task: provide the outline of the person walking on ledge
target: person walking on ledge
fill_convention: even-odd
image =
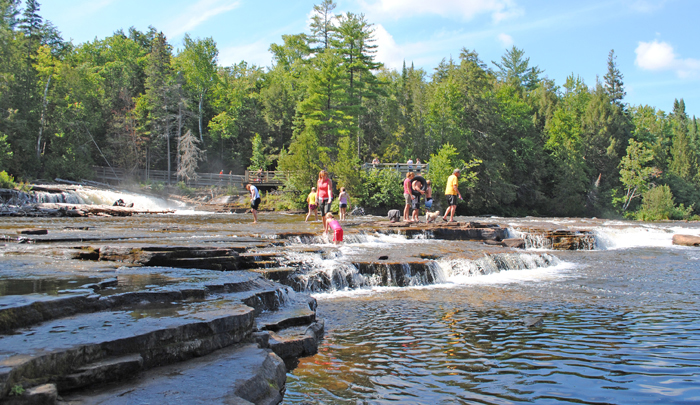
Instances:
[[[317,183],[317,196],[316,200],[319,208],[323,223],[324,229],[326,224],[326,215],[331,209],[331,204],[333,196],[332,193],[332,183],[327,174],[325,170],[320,170]]]
[[[462,199],[461,194],[458,189],[458,180],[461,173],[460,169],[455,169],[452,175],[448,177],[445,193],[448,201],[448,207],[443,217],[442,216],[443,221],[450,222],[455,222],[453,218],[456,210],[457,198]],[[450,217],[449,221],[447,219],[448,213]]]
[[[251,210],[254,219],[253,223],[257,223],[257,211],[261,201],[260,195],[258,189],[250,183],[246,185],[246,189],[251,192]]]

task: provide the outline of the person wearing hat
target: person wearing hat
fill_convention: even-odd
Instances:
[[[458,180],[461,173],[460,169],[455,169],[452,175],[448,177],[445,194],[447,198],[448,202],[448,207],[443,217],[442,216],[443,221],[450,222],[455,222],[453,218],[456,210],[457,198],[462,199],[461,194],[458,189]],[[447,219],[448,213],[450,217],[449,221]]]

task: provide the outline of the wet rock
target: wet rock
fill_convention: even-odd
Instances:
[[[76,373],[68,375],[59,379],[58,386],[60,390],[73,390],[77,388],[84,387],[107,382],[111,382],[123,380],[134,377],[141,369],[143,365],[143,357],[139,354],[132,354],[123,357],[104,360],[78,368]]]
[[[672,242],[674,245],[689,246],[693,246],[695,247],[700,246],[700,236],[688,235],[677,234],[673,235]]]
[[[389,257],[385,255],[381,256],[377,259],[380,260],[387,260]]]
[[[505,246],[512,248],[518,248],[523,249],[526,247],[525,240],[521,238],[507,238],[509,239],[505,239],[502,241]]]
[[[141,378],[128,386],[110,387],[86,390],[64,395],[64,402],[78,404],[97,403],[104,404],[147,403],[193,404],[197,403],[216,404],[276,404],[281,402],[286,382],[286,369],[283,361],[268,349],[259,348],[254,344],[243,344],[230,347],[211,354],[182,363],[165,366],[142,373]]]
[[[48,234],[48,230],[46,229],[24,229],[18,231],[19,234],[32,235],[44,235]]]
[[[543,326],[543,321],[544,317],[542,316],[531,316],[523,319],[523,322],[524,326],[528,328],[537,327]]]
[[[6,405],[51,405],[56,404],[58,393],[56,385],[52,384],[45,384],[27,389],[21,396],[12,396],[5,398],[3,398],[2,403]]]
[[[251,269],[253,271],[260,274],[267,279],[279,282],[288,286],[291,282],[290,278],[293,273],[296,272],[296,269],[292,267],[276,267],[272,268]]]
[[[290,328],[275,332],[270,332],[270,348],[280,357],[285,360],[290,359],[296,359],[300,357],[309,356],[317,353],[319,340],[323,333],[324,326],[322,320],[309,327],[302,327]]]

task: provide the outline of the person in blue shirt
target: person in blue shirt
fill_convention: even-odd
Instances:
[[[251,184],[246,184],[246,189],[250,191],[251,195],[251,210],[254,219],[253,223],[257,223],[257,211],[261,201],[260,195],[258,191],[257,187]]]

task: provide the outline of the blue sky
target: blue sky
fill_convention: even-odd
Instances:
[[[696,43],[700,35],[700,1],[694,0],[558,0],[336,0],[338,12],[364,13],[368,21],[374,24],[378,48],[377,59],[390,68],[400,68],[403,60],[423,68],[430,74],[442,58],[457,57],[462,48],[474,49],[485,62],[499,61],[505,50],[513,45],[524,50],[532,65],[537,65],[560,86],[571,73],[581,76],[589,86],[606,73],[608,52],[614,48],[627,91],[626,101],[632,105],[647,104],[666,111],[671,110],[674,98],[685,98],[687,113],[700,117],[700,46]],[[145,31],[150,24],[165,33],[171,43],[178,49],[186,32],[195,37],[213,37],[218,44],[220,65],[231,65],[242,60],[269,67],[271,59],[268,49],[271,43],[281,43],[281,35],[306,32],[313,5],[320,0],[50,0],[41,5],[41,15],[55,24],[65,37],[78,43],[108,36],[118,29],[132,27]]]

